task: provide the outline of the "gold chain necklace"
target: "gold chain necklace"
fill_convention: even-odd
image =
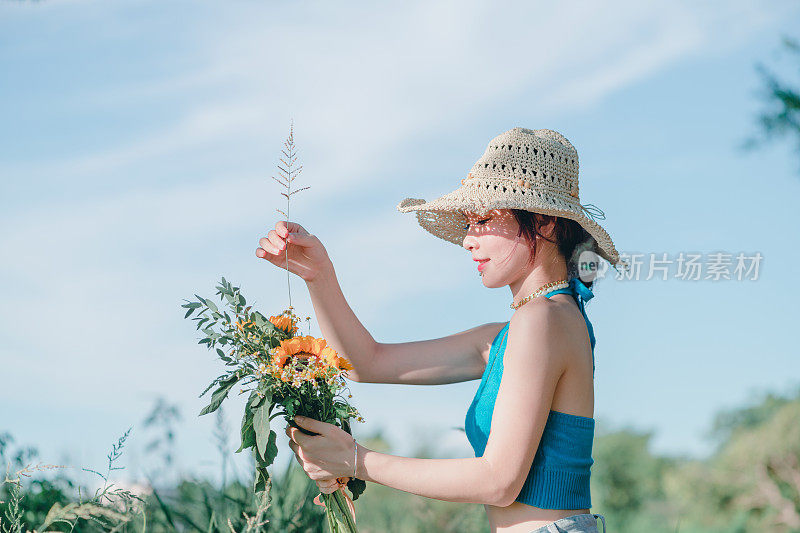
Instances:
[[[549,282],[538,289],[528,296],[524,298],[516,305],[512,302],[510,305],[510,309],[517,309],[532,299],[546,292],[549,292],[550,289],[556,290],[561,288],[565,288],[569,286],[568,280],[559,280],[557,281]]]

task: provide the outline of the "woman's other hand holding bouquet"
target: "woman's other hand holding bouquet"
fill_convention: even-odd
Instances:
[[[295,454],[298,461],[311,479],[315,481],[321,489],[325,487],[331,489],[322,491],[327,494],[337,489],[335,483],[338,478],[351,478],[354,474],[355,446],[358,446],[352,435],[335,425],[312,419],[298,416],[293,419],[295,423],[302,428],[318,435],[308,435],[291,426],[287,426],[286,433],[290,438],[289,445]]]

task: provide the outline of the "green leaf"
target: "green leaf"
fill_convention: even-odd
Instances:
[[[211,383],[199,396],[199,398],[206,394],[210,389],[214,387],[214,385],[218,383],[223,377],[224,376],[220,376]]]
[[[245,449],[256,445],[255,434],[253,427],[253,414],[250,408],[251,404],[259,397],[256,390],[252,390],[246,403],[242,420],[241,431],[241,447],[235,452],[238,453]]]
[[[262,402],[259,407],[256,408],[253,414],[253,426],[256,436],[257,450],[261,457],[266,458],[265,454],[271,434],[269,420],[269,416],[272,406],[271,402]]]
[[[266,331],[267,333],[279,336],[279,337],[284,338],[288,336],[285,333],[278,329],[263,315],[260,312],[256,311],[253,314],[253,320],[258,327]]]
[[[197,309],[203,305],[197,302],[189,302],[189,303],[181,305],[181,307],[193,309]]]
[[[250,394],[246,403],[245,410],[245,415],[249,411],[251,411],[252,406],[257,404],[261,399],[260,395],[258,394],[258,390],[251,390]]]
[[[243,450],[247,448],[252,448],[256,446],[256,435],[253,429],[252,417],[246,419],[241,432],[241,444],[239,449],[234,453],[239,453]]]
[[[263,458],[256,451],[254,454],[256,461],[257,467],[261,467],[265,468],[272,464],[278,452],[276,441],[277,436],[274,431],[270,431],[267,442]]]
[[[252,319],[259,328],[263,328],[268,320],[260,313],[256,311],[252,315]]]
[[[224,292],[223,290],[223,295],[227,301],[229,305],[235,305],[234,296],[230,291],[225,290]]]
[[[255,411],[257,407],[258,407],[264,403],[270,404],[269,411],[271,412],[274,407],[272,399],[273,397],[273,393],[272,389],[266,389],[263,387],[258,387],[258,398],[255,399],[251,406],[251,410]]]
[[[265,398],[264,398],[259,395],[258,395],[255,390],[254,393],[256,393],[256,397],[251,404],[249,401],[247,407],[251,412],[251,414],[258,410],[257,409],[263,402]]]
[[[235,383],[239,381],[239,377],[238,374],[233,374],[220,383],[220,387],[212,394],[212,398],[210,404],[200,412],[198,416],[202,416],[208,414],[217,410]]]
[[[255,480],[254,485],[254,492],[264,492],[267,490],[266,485],[269,480],[269,474],[266,468],[256,468]]]
[[[271,465],[278,453],[278,449],[276,443],[277,434],[272,430],[266,451],[266,458]]]

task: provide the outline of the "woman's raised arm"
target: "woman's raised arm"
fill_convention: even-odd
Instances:
[[[354,368],[347,375],[356,382],[431,385],[460,382],[480,378],[484,370],[492,338],[500,331],[505,323],[490,323],[441,338],[399,343],[377,343],[357,317],[347,302],[331,265],[331,269],[307,283],[313,304],[316,317],[324,338],[331,347],[349,359]]]
[[[436,339],[398,343],[377,343],[357,317],[343,295],[332,263],[321,241],[298,224],[291,222],[288,227],[284,221],[279,221],[266,237],[261,239],[256,255],[279,267],[286,268],[286,254],[288,250],[289,270],[305,280],[312,300],[316,318],[323,336],[331,347],[350,361],[355,368],[347,373],[350,379],[358,382],[433,385],[479,379],[484,370],[492,338],[500,331],[505,323],[489,323],[458,333]]]

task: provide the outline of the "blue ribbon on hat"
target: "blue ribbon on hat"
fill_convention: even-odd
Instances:
[[[594,220],[605,220],[605,214],[600,208],[593,204],[588,203],[586,204],[580,204],[583,211],[585,213]]]

